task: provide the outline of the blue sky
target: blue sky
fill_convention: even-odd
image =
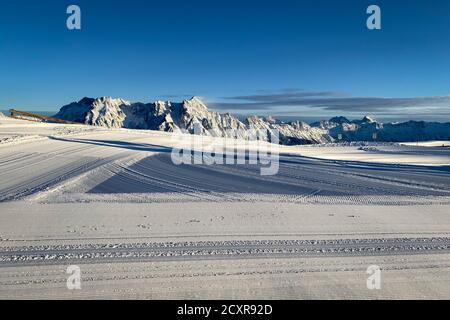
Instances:
[[[392,119],[421,118],[450,121],[450,1],[355,0],[275,1],[254,0],[116,1],[109,0],[37,1],[1,1],[0,6],[0,110],[12,107],[27,110],[56,110],[63,105],[84,97],[113,96],[135,101],[149,102],[158,99],[180,100],[193,95],[201,95],[215,110],[235,113],[303,117],[330,117],[335,115],[358,116],[366,114]],[[66,7],[71,4],[79,4],[82,14],[82,30],[71,31],[66,28]],[[366,29],[366,8],[371,4],[380,5],[382,14],[382,30]]]

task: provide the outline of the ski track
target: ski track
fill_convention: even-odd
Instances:
[[[31,195],[47,190],[59,184],[61,184],[96,168],[104,166],[129,156],[131,152],[123,150],[102,154],[103,148],[90,145],[55,143],[49,139],[37,146],[34,144],[26,144],[30,152],[24,151],[23,144],[20,147],[12,146],[8,149],[4,148],[0,150],[0,181],[2,181],[0,188],[0,202],[16,200],[19,200]],[[95,156],[98,152],[99,156]]]
[[[296,197],[300,200],[324,197],[325,202],[335,198],[340,202],[350,202],[357,197],[367,197],[367,203],[376,203],[378,198],[389,197],[442,197],[445,203],[450,195],[450,176],[448,171],[430,167],[359,164],[337,161],[321,160],[296,156],[281,156],[279,172],[274,176],[260,176],[260,166],[250,165],[173,165],[168,152],[146,151],[142,135],[130,136],[126,143],[114,144],[111,140],[51,139],[35,144],[25,144],[29,148],[17,147],[4,148],[0,150],[0,202],[22,199],[37,193],[41,193],[40,199],[46,199],[45,192],[58,186],[64,186],[65,199],[70,201],[70,193],[75,189],[82,190],[88,200],[94,194],[99,199],[116,195],[119,199],[134,194],[176,193],[201,201],[239,201],[241,197],[248,199],[250,194],[273,195],[280,197]],[[134,157],[137,161],[127,162],[123,160]],[[53,194],[53,200],[57,202],[58,197]],[[72,182],[78,176],[78,182]],[[98,178],[104,176],[103,180]]]
[[[88,191],[92,194],[177,192],[184,192],[220,194],[267,194],[308,196],[313,195],[350,197],[355,195],[368,196],[436,196],[445,197],[450,196],[450,175],[430,168],[428,172],[417,174],[412,167],[408,173],[385,170],[380,173],[380,168],[366,169],[344,167],[320,161],[301,158],[296,164],[289,161],[286,166],[283,156],[280,160],[280,172],[275,176],[264,177],[259,174],[259,168],[251,165],[215,165],[211,166],[197,165],[186,165],[176,166],[171,163],[170,156],[165,154],[161,154],[153,156],[146,157],[130,167],[121,169],[111,178]],[[414,175],[414,180],[404,178],[407,174]],[[434,180],[440,181],[435,184]]]
[[[352,256],[356,255],[369,256],[428,254],[450,253],[450,238],[403,238],[316,240],[264,240],[242,241],[210,241],[188,242],[146,243],[70,245],[56,245],[17,247],[5,247],[0,250],[0,257],[1,267],[25,265],[67,264],[72,263],[109,263],[125,261],[161,261],[210,259],[251,259],[273,257],[294,258],[303,257]]]

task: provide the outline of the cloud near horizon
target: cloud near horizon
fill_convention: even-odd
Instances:
[[[423,113],[435,112],[441,114],[450,115],[450,95],[444,96],[416,97],[353,97],[345,93],[332,91],[307,91],[295,89],[288,89],[273,93],[261,92],[257,94],[226,97],[220,102],[215,102],[209,103],[213,108],[239,112],[254,112],[256,111],[265,112],[269,111],[281,113],[292,113],[297,109],[304,112],[306,107],[310,112],[321,111],[329,111],[345,113],[358,113],[371,114],[375,113],[390,114],[397,114],[414,112]]]

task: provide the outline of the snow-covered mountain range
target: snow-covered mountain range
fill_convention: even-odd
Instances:
[[[93,125],[114,128],[146,129],[173,132],[184,130],[191,133],[198,132],[205,135],[224,136],[229,136],[231,131],[238,133],[238,137],[245,138],[245,132],[253,129],[264,134],[268,140],[271,131],[278,130],[281,143],[286,145],[327,143],[339,140],[346,141],[380,141],[391,142],[437,140],[450,140],[450,123],[444,123],[417,121],[411,121],[400,123],[381,123],[369,117],[365,117],[360,120],[350,120],[344,117],[336,117],[309,125],[299,121],[285,123],[271,117],[263,118],[255,116],[249,117],[242,121],[228,113],[222,114],[210,111],[202,100],[197,96],[179,103],[159,101],[152,103],[133,103],[120,99],[114,99],[109,96],[99,98],[84,98],[63,107],[54,117],[60,119]]]
[[[269,139],[271,131],[278,130],[281,143],[289,145],[294,144],[305,144],[324,143],[333,141],[326,129],[314,128],[303,122],[282,123],[271,118],[250,117],[242,121],[228,113],[222,114],[210,111],[200,98],[196,97],[177,103],[158,101],[146,104],[140,103],[133,103],[120,99],[114,99],[110,97],[95,98],[84,98],[78,102],[74,102],[63,107],[54,117],[61,119],[93,125],[114,128],[146,129],[173,132],[183,130],[191,133],[200,132],[205,135],[226,136],[237,134],[239,138],[244,138],[247,131],[253,129],[265,135],[264,139]]]

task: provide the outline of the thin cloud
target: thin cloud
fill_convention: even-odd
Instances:
[[[227,97],[223,98],[226,100],[236,100],[252,102],[256,103],[260,102],[267,103],[269,102],[274,103],[291,102],[300,99],[316,97],[316,98],[323,97],[343,97],[348,95],[342,92],[326,91],[306,91],[295,89],[285,89],[280,92],[276,93],[268,93],[251,95],[247,95]]]
[[[328,91],[305,91],[292,89],[288,91],[286,90],[275,93],[269,93],[227,97],[225,102],[220,102],[210,103],[213,108],[224,110],[247,111],[267,111],[271,110],[279,112],[288,109],[292,110],[296,107],[307,107],[313,111],[313,109],[319,109],[323,111],[346,112],[374,113],[379,112],[400,112],[410,110],[419,107],[430,108],[441,113],[450,112],[450,96],[410,97],[397,98],[387,97],[352,97],[340,92]]]

